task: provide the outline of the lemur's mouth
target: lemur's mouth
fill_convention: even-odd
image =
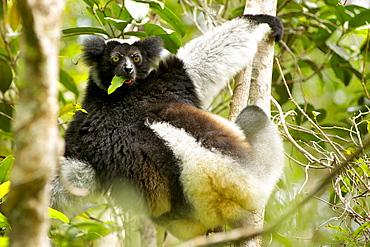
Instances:
[[[124,84],[131,84],[133,80],[133,78],[131,78],[129,79],[124,81]]]
[[[124,77],[116,75],[115,75],[112,80],[110,85],[107,91],[108,91],[108,95],[109,94],[113,93],[116,89],[120,87],[124,84],[126,84],[127,85],[132,83],[134,79],[130,77]]]

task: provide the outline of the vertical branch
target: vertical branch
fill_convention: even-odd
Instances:
[[[60,36],[60,19],[64,1],[54,0],[20,0],[16,3],[23,21],[23,38],[21,46],[22,52],[19,69],[19,77],[17,84],[19,91],[19,99],[16,109],[16,115],[13,128],[16,146],[15,156],[16,158],[11,175],[12,185],[4,208],[12,228],[10,234],[10,247],[48,246],[47,237],[49,226],[47,205],[49,205],[49,182],[56,165],[58,150],[57,145],[59,138],[57,123],[57,93],[56,84],[59,78],[58,59]]]
[[[259,44],[258,51],[251,65],[247,66],[244,71],[237,76],[232,103],[230,106],[230,114],[229,119],[233,122],[246,105],[257,105],[263,109],[269,117],[270,115],[270,105],[271,83],[274,50],[273,41],[269,41],[264,41]],[[253,1],[246,1],[246,4],[244,14],[264,14],[275,15],[277,0],[255,0]],[[246,220],[243,222],[243,226],[252,228],[255,230],[260,230],[263,228],[264,216],[264,208],[252,212],[246,216]],[[262,236],[256,236],[249,240],[240,242],[237,246],[253,247],[262,246]]]

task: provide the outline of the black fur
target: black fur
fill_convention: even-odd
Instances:
[[[199,103],[194,87],[185,70],[181,61],[175,57],[171,57],[159,64],[158,70],[152,72],[146,79],[139,79],[129,85],[123,85],[110,95],[96,84],[90,75],[83,106],[88,113],[77,112],[73,120],[70,124],[65,134],[66,146],[65,156],[91,164],[106,191],[117,182],[132,183],[136,189],[142,192],[147,196],[155,192],[156,184],[161,183],[163,178],[167,178],[171,189],[171,204],[176,205],[185,205],[179,180],[180,169],[176,164],[177,162],[170,149],[145,125],[145,121],[152,121],[159,118],[150,109],[155,105],[179,102],[197,107]],[[96,44],[99,39],[94,42],[90,39],[88,45],[94,44],[94,48],[85,47],[85,61],[99,64],[99,74],[104,84],[108,84],[113,76],[112,71],[105,59],[113,48],[122,45],[117,42],[109,42],[109,46],[98,54]],[[113,188],[113,193],[128,193],[121,185],[117,189]],[[145,50],[145,44],[150,41],[144,41],[139,43]],[[119,198],[132,198],[125,194],[121,194]],[[149,51],[151,56],[156,56],[155,52]]]
[[[252,20],[258,23],[267,23],[270,27],[272,32],[271,35],[274,36],[275,40],[275,42],[277,42],[281,40],[283,35],[283,27],[281,23],[280,19],[274,16],[267,15],[263,14],[260,14],[256,15],[242,15],[238,17],[241,18],[248,18],[246,19]]]
[[[105,191],[110,191],[117,204],[126,209],[132,208],[147,212],[155,222],[167,226],[178,220],[186,220],[202,227],[210,226],[197,221],[192,214],[195,207],[185,194],[180,178],[182,161],[174,153],[164,140],[155,133],[150,124],[161,122],[169,123],[176,128],[184,130],[204,148],[221,156],[225,155],[238,163],[233,172],[239,171],[246,163],[250,170],[259,162],[249,162],[256,158],[251,152],[251,145],[245,141],[243,134],[237,127],[221,121],[216,117],[199,109],[201,105],[194,82],[190,78],[182,61],[176,56],[171,56],[160,62],[156,69],[152,70],[152,63],[158,60],[163,47],[160,38],[152,37],[136,42],[131,45],[114,40],[105,41],[97,36],[84,41],[84,61],[91,67],[89,79],[82,106],[88,113],[77,112],[65,135],[66,144],[64,157],[91,165],[96,173],[100,187]],[[268,23],[271,27],[276,40],[281,39],[282,31],[277,18],[259,15],[248,18],[259,23]],[[118,75],[131,78],[109,96],[107,90],[113,78]],[[220,198],[226,198],[225,207],[234,203],[232,195],[225,196],[220,192]],[[263,123],[267,117],[255,112]],[[193,234],[201,234],[204,229],[199,229]],[[141,57],[138,61],[133,60],[134,56]],[[272,138],[279,139],[276,134],[271,134]],[[127,71],[132,64],[134,71]],[[238,121],[244,121],[241,117]]]

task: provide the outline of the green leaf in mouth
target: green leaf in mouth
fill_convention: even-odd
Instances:
[[[120,87],[124,84],[130,84],[132,81],[132,79],[128,78],[124,78],[120,76],[114,76],[111,82],[111,84],[108,89],[108,94],[109,94],[113,93],[116,89]]]

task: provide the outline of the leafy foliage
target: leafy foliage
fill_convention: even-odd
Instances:
[[[287,167],[284,176],[266,209],[266,224],[276,224],[276,218],[307,196],[312,196],[304,206],[295,209],[290,217],[285,218],[272,233],[264,235],[264,243],[269,246],[366,246],[370,244],[370,212],[369,208],[370,186],[370,161],[368,152],[370,123],[369,116],[370,95],[367,80],[370,76],[370,37],[369,22],[370,10],[356,5],[342,5],[336,0],[289,1],[279,0],[277,14],[283,21],[285,32],[283,40],[276,45],[276,62],[273,74],[273,95],[278,103],[274,109],[274,118],[280,125],[286,141]],[[107,38],[119,38],[159,36],[163,39],[166,49],[173,53],[184,43],[208,28],[243,12],[245,2],[220,0],[199,2],[194,0],[168,1],[164,3],[154,0],[122,1],[85,0],[68,2],[66,6],[60,64],[59,100],[60,104],[59,118],[61,135],[75,111],[85,111],[75,102],[81,102],[81,93],[87,78],[87,67],[78,65],[81,39],[86,35],[98,35]],[[16,61],[19,55],[18,45],[21,28],[19,15],[12,1],[3,1],[0,6],[0,193],[2,198],[7,192],[10,168],[13,161],[13,136],[11,132],[13,109],[17,101]],[[50,232],[56,246],[92,246],[99,238],[113,233],[128,246],[130,241],[137,247],[137,237],[129,238],[122,235],[123,229],[126,236],[138,236],[140,223],[126,215],[115,212],[117,222],[102,220],[108,209],[113,210],[108,204],[93,205],[86,213],[69,220],[62,213],[51,210],[51,217],[56,223]],[[233,89],[232,85],[216,99],[211,107],[212,111],[226,117]],[[0,213],[0,228],[9,228],[6,218]],[[6,230],[0,240],[0,246],[7,246]],[[338,166],[343,167],[333,174]]]

